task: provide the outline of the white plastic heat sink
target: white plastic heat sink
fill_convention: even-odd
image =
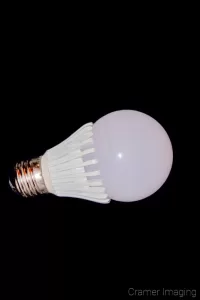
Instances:
[[[93,123],[88,123],[83,126],[63,142],[50,149],[42,156],[41,161],[42,172],[46,186],[49,192],[61,197],[73,197],[85,199],[101,203],[109,203],[110,200],[105,190],[98,166],[98,162],[95,156],[95,150],[93,142]]]

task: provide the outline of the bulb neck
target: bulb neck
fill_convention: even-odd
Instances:
[[[10,178],[9,183],[12,190],[21,195],[24,197],[30,197],[35,196],[39,194],[44,194],[48,193],[43,176],[42,177],[41,162],[41,157],[37,157],[39,158],[32,159],[28,161],[23,161],[15,165],[13,174]]]

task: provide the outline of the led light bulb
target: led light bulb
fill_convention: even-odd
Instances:
[[[108,114],[100,119],[95,123],[88,123],[83,126],[63,142],[45,152],[43,156],[33,160],[16,164],[15,168],[14,177],[10,179],[10,184],[12,188],[23,196],[28,197],[43,193],[51,193],[61,197],[72,197],[85,199],[101,203],[109,203],[111,199],[118,201],[127,202],[135,201],[143,199],[155,193],[164,183],[169,175],[172,166],[173,158],[173,152],[171,142],[165,130],[155,119],[141,112],[130,110],[120,110]]]

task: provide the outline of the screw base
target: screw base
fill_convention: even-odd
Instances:
[[[39,194],[43,194],[48,193],[42,174],[40,160],[41,162],[41,157],[38,158],[29,160],[30,161],[23,161],[15,165],[14,172],[12,178],[10,178],[9,183],[9,184],[13,191],[23,196],[24,197],[30,197],[35,196]]]

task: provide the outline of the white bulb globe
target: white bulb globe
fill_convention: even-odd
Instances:
[[[101,118],[94,124],[93,131],[95,154],[98,161],[100,172],[107,193],[110,198],[117,201],[131,202],[143,199],[155,193],[165,182],[171,170],[173,159],[173,152],[171,143],[167,133],[159,123],[151,117],[141,112],[130,110],[121,110],[109,114]]]

